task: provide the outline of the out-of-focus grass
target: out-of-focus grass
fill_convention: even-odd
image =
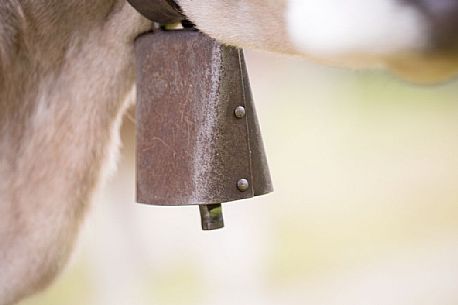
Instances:
[[[169,268],[157,271],[153,269],[146,273],[145,274],[144,289],[146,298],[152,301],[150,303],[166,305],[185,305],[200,304],[205,298],[206,290],[201,280],[201,277],[197,266],[192,264],[188,261],[182,259],[177,261],[167,262]]]
[[[87,268],[88,264],[81,257],[77,264],[73,265],[57,279],[56,283],[40,294],[30,297],[19,304],[24,305],[34,305],[38,304],[43,305],[63,305],[61,304],[72,305],[91,304],[94,302],[91,298],[95,293],[95,284],[93,281],[91,272]]]

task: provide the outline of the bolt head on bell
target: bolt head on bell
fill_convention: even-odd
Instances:
[[[244,117],[245,117],[246,113],[245,107],[241,106],[238,106],[234,111],[234,113],[236,117],[236,118],[240,119]]]
[[[248,180],[243,178],[243,179],[238,180],[237,184],[237,188],[242,192],[244,192],[248,190],[249,188],[249,184]]]

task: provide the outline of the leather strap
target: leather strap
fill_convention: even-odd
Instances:
[[[171,24],[181,22],[187,18],[182,14],[180,7],[172,0],[127,0],[135,9],[145,17],[152,21],[157,22],[161,24]]]

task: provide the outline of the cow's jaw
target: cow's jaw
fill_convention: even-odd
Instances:
[[[448,0],[375,0],[371,1],[359,0],[325,0],[321,1],[305,0],[258,0],[236,1],[208,0],[178,0],[185,12],[200,29],[216,39],[229,44],[303,56],[314,61],[334,66],[353,68],[386,68],[410,81],[424,83],[439,82],[454,76],[458,71],[457,52],[452,49],[444,49],[444,41],[448,31],[458,30],[458,23],[450,22],[444,25],[437,21],[444,14],[444,18],[458,13],[458,6]],[[451,10],[438,9],[437,1],[445,4],[438,7],[451,6]]]

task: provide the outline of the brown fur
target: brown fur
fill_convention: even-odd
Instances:
[[[100,179],[103,164],[111,154],[113,144],[116,140],[121,116],[126,106],[126,97],[133,85],[132,42],[135,36],[148,28],[148,23],[123,1],[48,1],[33,0],[27,1],[8,0],[0,2],[0,213],[0,304],[11,304],[20,298],[46,286],[63,266],[70,252],[81,220],[86,211],[92,192]]]

